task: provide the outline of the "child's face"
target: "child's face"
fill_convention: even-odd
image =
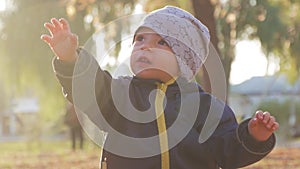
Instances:
[[[138,77],[149,79],[157,79],[165,82],[169,81],[173,77],[179,76],[179,69],[177,61],[175,56],[171,49],[161,36],[152,30],[148,28],[143,27],[138,30],[134,39],[134,44],[133,49],[130,60],[131,68],[134,74]]]

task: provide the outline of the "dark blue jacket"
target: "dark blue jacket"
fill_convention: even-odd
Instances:
[[[84,112],[93,123],[102,130],[108,132],[108,136],[104,148],[102,161],[105,157],[108,169],[159,169],[161,165],[161,157],[159,143],[157,124],[153,107],[155,100],[155,94],[157,87],[162,82],[155,80],[147,80],[134,77],[124,77],[112,78],[109,73],[100,69],[96,61],[87,52],[82,51],[76,64],[63,62],[55,58],[53,64],[56,75],[63,88],[65,96]],[[249,119],[238,125],[233,112],[226,104],[202,90],[200,86],[196,83],[187,81],[183,78],[178,78],[175,83],[169,85],[165,94],[165,106],[164,113],[168,139],[170,163],[170,169],[230,169],[243,167],[258,161],[268,154],[273,148],[275,144],[275,137],[273,134],[266,142],[258,142],[252,138],[247,129]]]

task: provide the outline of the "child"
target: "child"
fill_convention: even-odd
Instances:
[[[155,168],[170,169],[215,169],[219,168],[228,169],[243,167],[258,161],[268,154],[275,145],[275,137],[273,132],[280,126],[269,112],[257,111],[253,118],[238,124],[232,110],[222,102],[209,94],[204,92],[198,84],[191,81],[208,54],[209,33],[206,27],[189,13],[177,7],[168,6],[153,12],[146,16],[134,35],[133,48],[130,59],[130,64],[134,77],[124,77],[112,78],[110,74],[100,68],[94,58],[85,49],[78,49],[77,36],[72,33],[66,19],[51,19],[51,23],[45,23],[45,27],[50,31],[51,36],[44,34],[41,38],[49,45],[56,56],[53,61],[54,70],[67,99],[71,101],[82,111],[101,129],[108,132],[108,136],[103,152],[104,167],[111,169],[131,169],[138,168],[151,169]],[[217,119],[216,124],[207,139],[200,141],[201,134],[206,121]],[[97,108],[95,108],[92,100],[81,96],[75,97],[75,91],[95,95]],[[94,85],[87,87],[82,87],[91,80]],[[221,117],[216,116],[221,109]],[[82,102],[91,102],[86,105]]]

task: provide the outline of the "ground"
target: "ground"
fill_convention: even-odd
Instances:
[[[3,169],[100,169],[98,167],[101,149],[97,146],[91,143],[86,143],[84,149],[85,150],[78,150],[74,151],[70,150],[70,145],[65,141],[60,141],[58,142],[48,142],[28,143],[20,142],[4,143],[0,143],[0,168]],[[269,155],[262,160],[257,163],[247,167],[244,167],[244,169],[300,169],[300,148],[296,147],[276,147]]]
[[[246,169],[300,169],[300,148],[294,147],[282,147],[278,148],[275,148],[269,155],[259,162],[247,167],[243,167]]]

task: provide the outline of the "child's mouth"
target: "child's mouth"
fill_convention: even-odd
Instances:
[[[145,57],[142,57],[138,59],[137,62],[141,63],[150,64],[152,63]]]

